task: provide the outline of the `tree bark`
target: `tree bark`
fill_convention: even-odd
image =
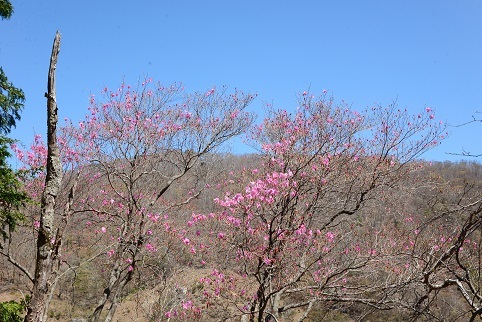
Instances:
[[[60,246],[60,240],[56,240],[56,233],[54,225],[54,212],[56,203],[56,199],[60,189],[63,173],[57,141],[56,129],[58,120],[55,84],[55,75],[58,55],[60,50],[60,44],[61,34],[57,32],[54,40],[50,62],[48,78],[48,91],[45,95],[47,99],[47,141],[48,147],[47,162],[45,186],[41,201],[41,214],[39,231],[37,241],[37,251],[33,290],[32,295],[24,321],[27,322],[43,322],[47,306],[47,299],[52,286],[53,278],[53,269],[54,265],[58,259],[58,253]]]

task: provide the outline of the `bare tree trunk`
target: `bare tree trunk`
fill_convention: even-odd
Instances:
[[[125,287],[132,279],[134,270],[129,271],[125,272],[122,271],[122,263],[120,258],[117,258],[113,269],[111,272],[109,283],[107,287],[105,288],[102,296],[99,300],[93,314],[90,318],[89,322],[99,322],[101,314],[106,307],[107,302],[110,301],[110,305],[107,309],[107,315],[104,320],[104,322],[110,322],[113,318]],[[142,246],[141,239],[139,239],[137,244],[137,248],[140,248]],[[136,251],[132,257],[136,257],[138,251]],[[134,261],[132,265],[136,265]]]
[[[112,300],[111,306],[109,308],[108,313],[104,321],[105,322],[111,322],[118,306],[119,304],[120,298],[123,292],[124,288],[127,284],[132,278],[133,273],[132,275],[133,270],[127,273],[127,274],[120,282],[118,287]]]
[[[107,315],[103,322],[111,322],[114,315],[118,306],[122,293],[126,285],[129,283],[133,276],[133,271],[126,272],[126,275],[121,276],[120,268],[118,267],[112,271],[110,281],[108,287],[104,290],[103,297],[100,299],[94,312],[90,319],[91,322],[96,322],[100,320],[100,316],[105,307],[106,303],[110,299],[111,303],[107,310]]]
[[[95,322],[99,321],[100,316],[110,296],[112,291],[120,277],[121,272],[120,271],[120,266],[117,262],[116,265],[114,269],[112,269],[110,278],[108,286],[105,288],[102,296],[99,300],[93,314],[90,319],[90,322]]]
[[[60,245],[60,240],[56,240],[57,235],[54,225],[54,214],[56,199],[60,189],[63,174],[62,169],[57,141],[56,129],[58,120],[55,85],[55,74],[58,55],[60,48],[60,44],[61,34],[57,32],[54,40],[50,62],[48,78],[48,91],[45,95],[47,98],[47,135],[48,149],[45,188],[41,200],[41,211],[40,226],[37,241],[37,253],[33,292],[24,321],[27,322],[42,322],[47,308],[47,299],[52,286],[53,279],[52,278],[53,268],[58,258],[58,252]]]

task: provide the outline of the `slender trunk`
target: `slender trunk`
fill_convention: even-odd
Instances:
[[[143,220],[139,226],[139,234],[133,251],[131,269],[126,268],[125,262],[123,261],[121,257],[117,257],[115,261],[114,266],[111,272],[109,282],[102,295],[99,299],[96,307],[89,321],[92,322],[98,322],[100,319],[101,312],[106,308],[106,303],[110,300],[110,305],[107,309],[107,315],[103,322],[110,322],[112,319],[115,313],[125,287],[132,279],[136,262],[136,258],[138,254],[138,250],[142,248],[144,242],[142,237],[145,224]],[[126,249],[121,245],[117,250],[116,254],[120,254],[124,253]],[[127,228],[128,227],[124,225],[121,235],[122,236]],[[123,273],[124,269],[128,272]]]
[[[51,286],[50,291],[46,299],[44,312],[42,321],[47,321],[48,309],[52,299],[57,283],[58,279],[55,279],[55,280]]]
[[[58,225],[57,231],[55,237],[55,244],[54,242],[55,253],[58,254],[52,264],[53,269],[51,275],[51,286],[46,302],[44,312],[43,321],[47,321],[47,317],[48,309],[57,285],[58,281],[63,274],[59,274],[61,266],[61,259],[60,255],[62,250],[62,237],[69,220],[72,214],[72,205],[74,201],[74,196],[77,185],[79,180],[80,172],[78,172],[71,187],[69,192],[68,199],[61,217],[60,223]]]
[[[117,264],[116,263],[116,267],[112,270],[108,286],[104,289],[103,296],[99,300],[93,314],[90,319],[90,322],[97,322],[100,320],[100,316],[105,307],[107,302],[110,300],[110,305],[107,310],[107,315],[104,321],[109,322],[111,321],[115,313],[119,303],[120,298],[123,292],[125,287],[131,280],[133,276],[133,271],[129,271],[124,275],[122,277],[122,272],[121,265]]]
[[[98,322],[101,314],[107,301],[111,295],[111,293],[116,284],[120,277],[121,272],[119,263],[115,263],[117,264],[111,272],[108,286],[105,288],[103,293],[101,297],[98,302],[93,314],[90,319],[90,322]]]
[[[41,200],[41,214],[39,231],[37,241],[37,251],[33,290],[31,298],[24,321],[27,322],[43,322],[47,307],[47,299],[52,286],[53,279],[52,278],[53,269],[59,254],[60,240],[56,240],[56,233],[54,225],[54,212],[58,193],[60,189],[63,174],[62,169],[56,135],[56,130],[58,118],[57,111],[55,84],[55,74],[58,55],[60,48],[60,33],[57,31],[53,45],[48,77],[47,108],[47,139],[48,149],[45,188]]]
[[[283,295],[283,291],[280,291],[274,295],[273,303],[270,311],[273,315],[274,314],[278,315],[279,308],[280,306],[281,296]]]
[[[129,271],[122,281],[120,283],[116,290],[114,297],[112,298],[112,302],[110,307],[109,308],[108,313],[104,321],[105,322],[111,322],[114,315],[118,306],[120,298],[122,295],[124,288],[129,282],[132,278],[132,272],[134,271]]]

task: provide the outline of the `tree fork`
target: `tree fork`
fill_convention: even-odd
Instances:
[[[57,133],[58,111],[56,99],[55,79],[55,75],[58,56],[60,49],[60,43],[61,35],[57,30],[53,45],[48,76],[48,90],[45,94],[47,101],[47,143],[48,147],[47,162],[45,185],[41,201],[41,214],[39,231],[37,241],[37,253],[34,280],[34,284],[32,295],[24,321],[27,322],[43,322],[47,306],[47,298],[52,286],[53,267],[58,258],[58,250],[60,246],[60,241],[55,241],[54,213],[57,195],[60,189],[63,174],[61,165],[59,149],[57,145]]]

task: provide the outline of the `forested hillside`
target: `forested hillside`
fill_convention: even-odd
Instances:
[[[310,306],[304,321],[337,321],[356,320],[362,317],[371,321],[406,321],[408,317],[424,320],[469,320],[471,308],[464,296],[464,287],[477,298],[480,250],[480,231],[469,227],[472,213],[478,209],[476,204],[469,206],[480,197],[482,167],[479,163],[416,162],[416,171],[400,180],[398,187],[380,201],[370,201],[356,214],[339,222],[324,233],[311,232],[320,236],[319,250],[311,249],[310,256],[329,264],[333,284],[325,274],[323,283],[311,288],[310,295],[300,293],[284,297],[279,307],[307,303],[279,316],[278,321],[290,321],[301,318]],[[256,276],[243,276],[248,267],[232,252],[239,253],[231,238],[237,238],[240,246],[244,233],[221,229],[226,223],[217,218],[198,224],[198,219],[223,210],[214,200],[218,196],[224,196],[228,185],[243,194],[243,181],[250,180],[233,174],[246,173],[249,164],[256,170],[263,163],[260,155],[213,154],[204,159],[203,167],[216,170],[207,171],[204,178],[212,185],[186,207],[169,212],[168,218],[154,214],[150,219],[152,225],[147,236],[155,236],[155,248],[143,248],[146,253],[136,266],[131,282],[123,289],[115,321],[166,321],[171,314],[170,321],[187,317],[194,307],[199,308],[202,321],[236,320],[240,308],[235,305],[244,292],[253,291],[257,285]],[[71,321],[83,318],[87,321],[97,303],[96,297],[103,292],[109,280],[109,271],[114,253],[112,236],[117,227],[115,222],[94,218],[87,213],[78,213],[72,219],[64,239],[64,261],[63,274],[57,284],[49,311],[49,321]],[[31,270],[35,259],[35,211],[32,205],[32,216],[17,229],[7,247],[22,266]],[[0,273],[3,300],[19,300],[29,292],[30,281],[3,256]],[[94,186],[86,185],[79,189],[79,198],[84,199],[97,195],[108,183],[101,178]],[[295,264],[302,258],[292,249],[281,258],[285,270],[301,269]],[[174,198],[185,192],[189,196],[190,184],[186,180],[168,198]],[[302,277],[295,284],[299,290],[314,277],[310,274],[305,281]],[[465,234],[459,251],[449,252],[458,242],[465,229]],[[197,246],[186,242],[188,230]],[[303,237],[304,228],[298,226],[294,233]],[[296,248],[301,248],[300,241],[291,240]],[[309,219],[314,222],[322,220],[321,216]],[[130,262],[126,260],[124,269],[128,271]],[[221,239],[220,231],[228,235]],[[318,290],[326,295],[315,295]],[[318,229],[325,223],[316,223]]]
[[[437,121],[430,107],[414,115],[394,105],[357,111],[328,97],[302,93],[295,113],[269,107],[266,118],[256,123],[253,115],[245,110],[255,96],[238,91],[216,90],[190,94],[178,85],[164,85],[148,80],[133,87],[123,83],[118,90],[104,89],[102,99],[92,96],[86,118],[77,124],[68,120],[58,128],[56,143],[63,174],[50,221],[45,221],[45,187],[52,151],[38,135],[29,149],[12,146],[22,166],[20,170],[23,188],[30,201],[20,209],[24,217],[2,242],[1,276],[5,298],[9,293],[17,302],[28,302],[39,264],[39,233],[48,229],[52,258],[44,307],[38,311],[48,320],[73,321],[175,321],[179,320],[230,321],[443,320],[472,320],[481,314],[480,270],[480,227],[481,223],[480,176],[482,169],[478,163],[432,163],[422,160],[423,153],[440,143],[446,134],[443,123]],[[244,155],[222,152],[226,141],[240,135],[246,135],[257,153]]]

